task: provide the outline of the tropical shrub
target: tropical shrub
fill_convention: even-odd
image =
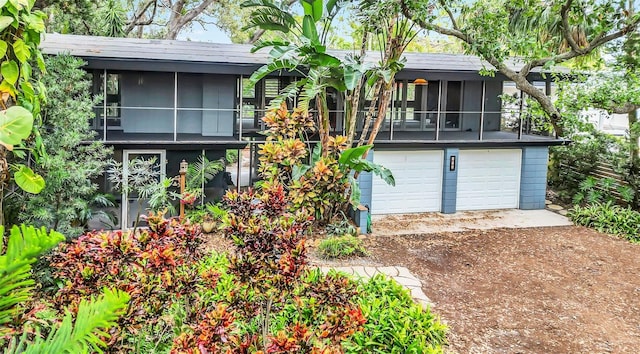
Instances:
[[[323,147],[318,143],[309,157],[309,149],[301,138],[308,142],[308,134],[314,132],[313,120],[308,111],[296,109],[289,113],[285,103],[278,109],[268,111],[263,120],[267,127],[267,143],[260,145],[259,156],[260,165],[259,171],[265,181],[271,181],[286,186],[293,210],[301,208],[307,209],[320,224],[327,224],[335,216],[347,209],[349,205],[355,206],[359,204],[360,192],[357,182],[351,174],[352,171],[359,172],[365,171],[375,173],[388,183],[394,184],[393,176],[388,169],[361,158],[372,146],[370,145],[347,149],[347,138],[343,136],[328,137],[326,143],[326,151],[322,151]]]
[[[42,176],[46,182],[44,189],[38,194],[17,191],[7,197],[7,208],[13,211],[7,219],[7,224],[27,223],[52,228],[70,237],[77,237],[83,232],[87,222],[85,215],[96,213],[91,210],[97,206],[91,203],[97,192],[97,186],[92,180],[102,174],[106,166],[111,150],[98,141],[93,141],[96,134],[90,127],[90,120],[95,117],[93,109],[99,99],[91,96],[91,81],[81,67],[85,64],[82,60],[66,55],[48,57],[45,61],[47,75],[41,75],[40,81],[48,90],[47,99],[42,108],[42,121],[39,129],[45,153],[34,167],[34,171]],[[87,140],[93,142],[86,145]]]
[[[583,207],[579,206],[575,206],[568,214],[572,221],[577,224],[593,228],[601,232],[617,235],[621,236],[633,242],[640,242],[640,212],[631,209],[627,207],[616,205],[611,202],[605,203],[596,203]]]
[[[196,353],[233,351],[246,352],[262,351],[266,353],[301,352],[333,353],[341,351],[341,342],[349,336],[360,330],[365,320],[358,306],[353,302],[357,287],[348,279],[339,275],[323,276],[317,271],[306,271],[306,252],[304,234],[312,219],[303,209],[290,213],[283,185],[265,183],[259,192],[251,191],[243,193],[228,192],[224,199],[229,212],[223,223],[227,237],[232,239],[236,247],[229,256],[227,270],[216,272],[215,285],[220,292],[215,297],[219,301],[208,301],[206,296],[199,296],[200,301],[191,308],[204,308],[194,316],[195,320],[184,333],[175,339],[172,353]]]
[[[67,312],[59,325],[50,326],[27,325],[25,321],[26,313],[33,295],[32,293],[35,283],[30,277],[32,265],[37,261],[38,257],[64,239],[63,235],[54,231],[47,234],[46,230],[23,226],[13,226],[6,241],[0,244],[0,321],[0,346],[5,348],[4,353],[72,353],[94,351],[101,352],[101,348],[105,346],[103,339],[109,339],[108,328],[114,325],[117,318],[123,311],[129,299],[128,294],[118,290],[104,289],[98,297],[80,301],[75,324],[71,313]],[[49,332],[46,338],[31,335],[32,332],[42,333],[42,331]],[[4,227],[0,226],[0,234],[4,234]],[[28,312],[38,312],[37,307]]]
[[[317,252],[321,258],[328,259],[345,258],[366,256],[367,252],[362,242],[359,238],[352,235],[346,234],[347,235],[329,237],[320,241]]]
[[[203,257],[199,247],[201,243],[201,233],[199,227],[173,219],[166,219],[160,214],[151,214],[146,218],[150,228],[132,232],[117,231],[88,233],[69,243],[60,245],[48,258],[53,271],[53,277],[59,284],[60,289],[52,296],[52,301],[59,306],[69,306],[72,310],[77,308],[82,298],[94,295],[104,287],[111,287],[127,291],[132,296],[125,316],[118,321],[120,334],[115,329],[110,344],[112,348],[131,344],[122,341],[122,336],[129,336],[142,328],[156,324],[164,310],[171,305],[175,298],[190,296],[198,279],[198,269],[194,265]]]
[[[413,301],[407,289],[382,275],[376,275],[368,281],[359,283],[357,300],[367,320],[363,331],[355,333],[344,343],[345,353],[442,353],[442,345],[446,344],[446,327],[431,312]]]

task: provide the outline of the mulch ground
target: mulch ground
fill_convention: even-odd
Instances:
[[[527,229],[506,229],[435,234],[386,237],[378,236],[366,238],[367,249],[372,253],[368,260],[375,263],[405,266],[423,282],[423,291],[435,304],[434,310],[449,326],[450,353],[637,353],[640,349],[640,246],[581,227],[554,227]]]

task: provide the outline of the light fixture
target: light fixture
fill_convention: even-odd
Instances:
[[[422,78],[419,78],[415,79],[413,83],[416,85],[428,85],[428,81],[426,79]]]
[[[454,155],[452,156],[450,156],[450,160],[449,169],[451,171],[455,171],[456,167],[456,156]]]
[[[179,173],[182,174],[186,174],[188,169],[188,163],[183,159],[180,163]]]

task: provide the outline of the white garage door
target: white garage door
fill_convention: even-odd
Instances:
[[[491,149],[489,150],[460,150],[458,161],[458,173],[456,203],[456,210],[506,209],[511,208],[518,208],[519,202],[521,163],[521,149]]]
[[[440,211],[443,168],[443,151],[375,151],[373,161],[390,169],[394,176],[396,183],[395,187],[389,186],[377,176],[373,176],[372,195],[372,214],[413,213],[435,211]]]

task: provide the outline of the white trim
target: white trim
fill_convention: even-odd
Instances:
[[[484,79],[482,82],[482,86],[481,107],[480,117],[479,136],[479,140],[482,141],[483,139],[483,132],[484,126],[483,128],[484,123],[485,107],[486,86],[486,82]]]
[[[243,94],[244,96],[243,88],[244,90],[243,83],[243,79],[244,79],[243,75],[240,75],[239,86],[239,115],[239,136],[238,140],[242,140],[243,126]]]
[[[177,141],[177,127],[178,121],[177,123],[178,108],[177,110],[178,104],[178,73],[174,71],[174,104],[173,108],[174,112],[174,122],[173,137],[173,141]]]

